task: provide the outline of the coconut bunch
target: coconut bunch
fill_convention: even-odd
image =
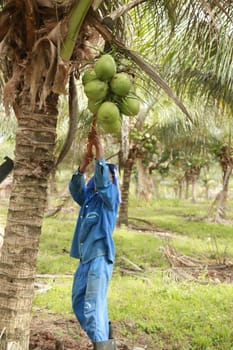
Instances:
[[[86,70],[82,78],[85,93],[88,99],[88,107],[91,112],[96,115],[98,125],[107,133],[118,134],[121,129],[122,114],[129,116],[133,116],[138,114],[140,106],[139,100],[138,99],[133,92],[133,84],[129,75],[125,72],[117,72],[117,65],[113,57],[109,54],[104,54],[96,61],[93,68]]]

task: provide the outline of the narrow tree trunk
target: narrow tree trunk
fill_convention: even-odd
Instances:
[[[220,222],[225,218],[226,214],[226,205],[228,193],[229,182],[232,171],[232,167],[230,164],[225,171],[223,177],[223,187],[218,197],[217,204],[215,219],[216,222]]]
[[[192,188],[192,202],[195,203],[196,201],[196,190],[195,188],[198,177],[199,179],[200,173],[200,167],[198,166],[193,166],[186,170],[185,174],[186,188],[185,200],[189,198],[189,186],[191,182]]]
[[[142,163],[142,159],[138,157],[137,162],[138,177],[137,188],[137,197],[140,199],[151,200],[153,196],[153,183],[152,178],[148,173]]]
[[[205,199],[208,200],[209,200],[209,185],[207,185],[209,184],[205,185]]]
[[[4,242],[2,249],[2,254],[0,260],[0,333],[5,327],[6,333],[6,346],[4,350],[8,349],[27,350],[29,347],[29,341],[31,314],[32,304],[34,293],[34,282],[36,271],[36,263],[43,217],[46,206],[48,179],[53,166],[53,157],[56,135],[57,111],[57,95],[50,95],[47,100],[48,103],[46,109],[41,110],[37,109],[31,113],[29,100],[26,96],[24,100],[20,105],[17,115],[18,123],[18,127],[16,135],[15,162],[15,166],[13,176],[12,190],[10,198]]]
[[[192,203],[196,203],[197,199],[196,194],[196,181],[194,178],[192,181]]]
[[[129,194],[130,182],[132,169],[134,162],[132,158],[131,160],[130,156],[127,161],[124,163],[123,178],[123,182],[121,188],[121,197],[122,201],[120,207],[118,221],[118,225],[120,225],[125,224],[127,227],[128,223],[128,202]]]
[[[186,178],[185,181],[185,199],[187,200],[189,197],[189,179]]]
[[[181,180],[178,180],[178,199],[180,199],[181,201],[182,197],[183,183],[183,179],[179,179]]]

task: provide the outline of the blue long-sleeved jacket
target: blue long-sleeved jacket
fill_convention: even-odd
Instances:
[[[115,248],[112,236],[116,221],[119,204],[119,190],[117,185],[110,180],[109,173],[109,168],[103,157],[101,160],[95,162],[95,171],[94,176],[86,186],[83,174],[77,171],[73,176],[69,184],[69,190],[74,200],[81,206],[71,246],[70,256],[80,259],[83,264],[98,256],[104,255],[108,256],[108,259],[113,262],[115,257]],[[96,188],[96,193],[93,189]]]

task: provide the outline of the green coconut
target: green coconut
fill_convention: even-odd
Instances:
[[[124,97],[125,96],[128,94],[132,86],[132,84],[129,75],[123,72],[115,74],[110,83],[111,90],[117,95]]]
[[[115,134],[119,134],[121,130],[121,120],[119,119],[117,120],[113,123],[103,123],[105,122],[99,123],[102,128],[106,133]]]
[[[94,101],[89,99],[88,102],[88,109],[94,114],[96,114],[99,108],[103,102],[102,100],[98,101]]]
[[[138,114],[140,107],[140,103],[136,96],[133,96],[129,95],[124,98],[123,99],[121,104],[120,105],[120,109],[121,113],[122,113],[128,116],[133,116]]]
[[[84,85],[93,80],[97,79],[97,77],[94,69],[88,69],[88,71],[87,69],[83,75],[82,80],[83,85]]]
[[[105,101],[107,102],[103,102],[99,108],[97,114],[97,121],[101,123],[102,124],[107,124],[111,125],[115,123],[116,121],[120,119],[120,113],[118,108],[113,102]]]
[[[107,81],[111,80],[114,75],[115,75],[116,71],[116,64],[114,59],[111,55],[107,54],[103,55],[96,61],[94,68],[96,75],[100,80]]]
[[[100,79],[95,79],[85,84],[84,89],[86,95],[90,100],[97,101],[103,100],[107,94],[108,90],[108,86],[107,83],[104,82],[99,80]]]

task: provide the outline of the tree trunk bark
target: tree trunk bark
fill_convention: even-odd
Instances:
[[[215,221],[217,222],[221,222],[226,216],[226,205],[228,193],[229,182],[232,171],[232,165],[230,165],[225,169],[223,177],[223,187],[218,197],[216,213],[215,217]]]
[[[153,186],[152,175],[151,177],[143,166],[141,158],[138,158],[137,161],[138,178],[137,185],[137,197],[140,199],[151,200],[153,196]]]
[[[189,186],[191,182],[192,188],[192,202],[195,203],[196,203],[196,188],[195,190],[196,183],[200,175],[200,167],[198,166],[193,166],[187,170],[186,171],[185,173],[186,189],[185,199],[188,199],[189,197]]]
[[[119,226],[123,224],[127,226],[128,226],[128,205],[129,193],[131,174],[134,162],[134,160],[131,156],[131,152],[130,150],[128,159],[124,162],[123,169],[123,182],[121,188],[121,199],[122,201],[120,207],[118,220],[118,224]]]
[[[36,263],[42,224],[47,198],[47,189],[49,176],[53,166],[53,156],[56,137],[57,111],[57,95],[51,94],[47,99],[47,104],[46,109],[39,109],[36,107],[32,113],[28,96],[29,94],[24,92],[17,111],[18,126],[16,137],[16,141],[13,180],[5,231],[5,235],[0,262],[0,333],[5,327],[6,339],[6,344],[5,349],[26,350],[29,348],[29,343],[30,327],[32,303],[34,294],[34,281],[36,273]]]
[[[208,200],[209,200],[209,186],[207,185],[205,185],[205,199]]]
[[[192,179],[192,203],[196,204],[195,203],[197,202],[196,189],[196,179]]]
[[[179,179],[178,182],[178,199],[181,200],[182,199],[183,187],[183,179]]]
[[[185,199],[188,200],[189,196],[189,186],[190,182],[189,184],[189,179],[186,178],[185,181]]]

